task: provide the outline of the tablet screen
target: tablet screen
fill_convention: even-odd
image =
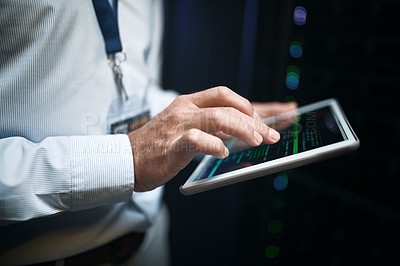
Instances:
[[[277,119],[275,123],[268,125],[279,131],[281,136],[280,140],[274,144],[263,144],[256,147],[252,147],[235,138],[229,141],[228,146],[230,154],[227,158],[221,159],[213,158],[207,162],[209,163],[195,174],[191,182],[215,176],[227,172],[288,156],[331,144],[345,140],[347,137],[338,121],[329,107],[322,108],[294,116],[284,119]]]

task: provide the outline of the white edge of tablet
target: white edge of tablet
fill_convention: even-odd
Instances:
[[[324,107],[331,106],[341,126],[341,130],[343,130],[348,139],[346,140],[326,146],[321,147],[286,157],[281,158],[240,169],[213,177],[211,182],[207,179],[202,179],[194,182],[190,182],[195,174],[213,157],[209,155],[205,156],[204,158],[184,184],[180,188],[181,193],[185,195],[189,195],[228,185],[251,179],[302,166],[311,163],[338,156],[358,148],[359,146],[359,140],[352,129],[345,116],[338,102],[334,99],[328,99],[322,101],[310,104],[299,108],[296,112],[301,113],[307,112],[307,111]],[[266,163],[269,167],[264,167]],[[293,113],[292,111],[287,114]],[[268,122],[268,119],[264,121]]]

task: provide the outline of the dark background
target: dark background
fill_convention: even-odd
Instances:
[[[397,264],[400,257],[400,192],[399,169],[400,105],[399,101],[400,73],[400,2],[392,0],[326,0],[322,1],[262,0],[165,0],[165,28],[163,86],[186,94],[219,85],[227,86],[253,101],[281,101],[294,98],[301,105],[332,97],[338,99],[361,142],[359,150],[347,155],[280,173],[288,176],[288,187],[282,191],[274,190],[273,181],[278,174],[268,176],[191,196],[182,196],[178,189],[186,180],[198,162],[193,162],[176,177],[166,185],[165,200],[169,206],[171,219],[170,237],[172,265],[354,265],[369,264],[380,265]],[[296,91],[289,90],[285,85],[286,67],[296,65],[300,70],[300,85]],[[303,6],[307,11],[306,25],[300,26],[293,23],[293,11],[296,6]],[[289,43],[297,40],[303,45],[303,56],[298,60],[289,55]]]

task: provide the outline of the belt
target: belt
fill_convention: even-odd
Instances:
[[[66,266],[73,265],[78,265],[93,266],[97,265],[106,264],[118,265],[122,263],[134,255],[137,251],[144,238],[145,233],[130,233],[119,238],[109,243],[88,251],[80,254],[65,258],[61,260],[45,262],[33,265],[39,266],[62,265]]]

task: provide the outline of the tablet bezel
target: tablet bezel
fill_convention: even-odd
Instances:
[[[347,120],[337,100],[335,99],[328,99],[322,101],[303,106],[294,111],[280,115],[284,117],[305,113],[325,107],[330,107],[333,114],[338,123],[340,129],[347,139],[342,141],[292,155],[254,165],[244,168],[217,175],[209,178],[191,181],[203,167],[207,165],[207,162],[213,158],[211,155],[206,155],[185,183],[180,188],[181,193],[185,195],[189,195],[240,182],[286,170],[346,153],[359,147],[359,140]],[[276,120],[275,118],[269,118],[262,120],[267,124]]]

